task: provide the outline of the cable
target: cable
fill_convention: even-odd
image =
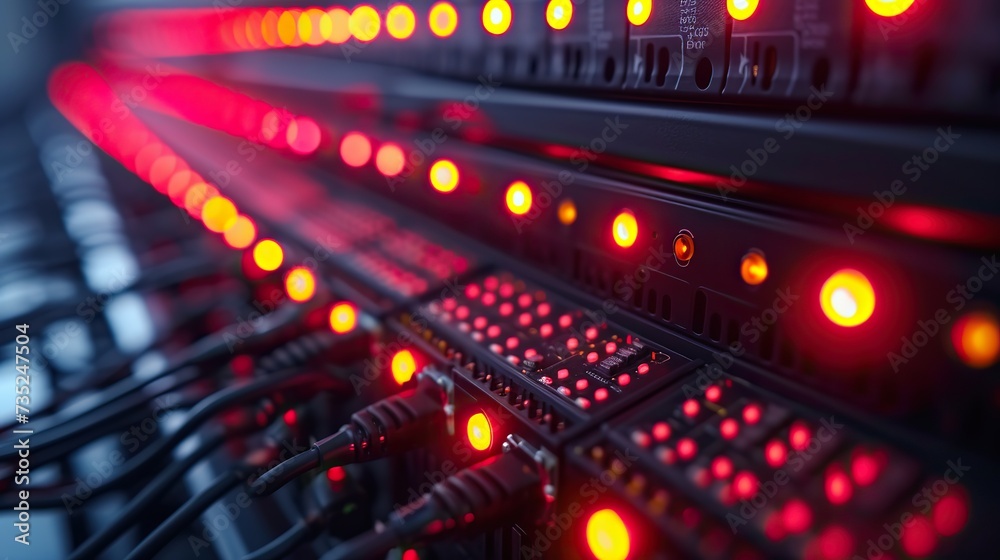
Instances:
[[[204,491],[192,497],[149,535],[127,556],[125,560],[151,559],[178,533],[190,524],[209,507],[243,482],[245,474],[241,466],[225,472],[212,481]]]
[[[396,546],[430,538],[453,537],[457,533],[481,532],[516,521],[541,518],[548,501],[545,491],[546,477],[529,458],[516,451],[492,457],[457,473],[437,484],[411,506],[393,511],[380,532],[370,531],[343,543],[323,556],[320,560],[349,560],[380,559]]]
[[[260,476],[252,485],[256,492],[269,495],[293,480],[315,468],[322,466],[326,468],[370,461],[405,452],[426,445],[441,435],[445,421],[444,400],[441,387],[428,377],[422,377],[420,386],[398,395],[393,395],[369,406],[353,415],[349,423],[341,427],[339,431],[313,444],[311,449],[287,460]]]
[[[233,386],[213,394],[191,409],[187,417],[178,429],[165,438],[159,440],[144,449],[133,459],[127,462],[116,480],[130,480],[142,474],[143,469],[150,463],[161,459],[201,425],[215,415],[238,404],[259,399],[278,392],[285,396],[294,395],[299,391],[308,390],[311,395],[318,392],[343,388],[342,383],[323,373],[301,373],[295,369],[279,375]],[[105,491],[107,484],[103,484],[92,489],[92,492]]]
[[[110,523],[91,536],[71,553],[70,560],[80,560],[92,558],[122,535],[127,528],[141,519],[140,514],[151,506],[178,480],[192,467],[213,451],[226,440],[228,436],[220,435],[204,441],[201,445],[180,461],[172,463],[146,486],[112,519]]]
[[[263,547],[243,557],[243,560],[280,560],[286,558],[296,548],[304,542],[306,542],[315,531],[315,529],[308,519],[302,519],[281,535]]]
[[[228,359],[232,354],[232,333],[225,329],[220,332],[201,339],[188,348],[185,356],[177,362],[154,375],[141,379],[129,378],[113,385],[100,397],[102,404],[78,417],[73,417],[62,425],[36,433],[35,437],[43,445],[48,446],[87,431],[93,426],[106,421],[108,413],[97,413],[100,409],[134,393],[156,381],[187,367],[202,363]],[[286,306],[263,318],[252,335],[241,341],[251,347],[266,353],[300,334],[298,327],[299,320],[306,311],[307,306]],[[17,450],[11,445],[0,451],[0,461],[9,461],[16,458]],[[98,415],[99,420],[86,417],[90,414]],[[14,443],[12,439],[3,443]]]

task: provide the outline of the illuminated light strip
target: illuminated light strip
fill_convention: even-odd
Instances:
[[[101,46],[112,50],[152,57],[188,56],[292,47],[315,47],[329,42],[342,43],[347,39],[344,35],[346,20],[342,16],[343,9],[334,8],[327,11],[314,7],[310,8],[231,8],[221,12],[213,8],[192,8],[129,10],[117,11],[100,20],[97,36]]]
[[[99,67],[120,93],[127,94],[137,87],[142,87],[145,97],[142,107],[173,116],[235,136],[264,144],[274,149],[288,150],[299,155],[309,155],[315,153],[323,142],[326,133],[312,118],[293,114],[283,109],[219,85],[205,79],[160,66],[159,70],[143,72],[105,63]],[[151,78],[156,80],[156,87],[145,87]]]
[[[51,102],[69,122],[97,146],[132,172],[200,220],[207,202],[220,198],[217,189],[208,184],[196,173],[192,172],[186,162],[157,137],[130,111],[123,117],[116,112],[115,127],[108,127],[105,123],[110,122],[111,110],[120,99],[96,69],[86,63],[74,62],[61,65],[51,73],[48,84],[48,91]],[[224,199],[210,203],[206,216],[212,229],[224,233],[228,228],[242,223],[238,210],[232,202]]]

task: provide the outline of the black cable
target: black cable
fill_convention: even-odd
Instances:
[[[102,408],[184,368],[204,362],[212,362],[228,359],[232,354],[232,334],[226,328],[224,332],[216,333],[198,341],[188,348],[185,356],[177,362],[154,375],[140,379],[130,378],[111,386],[108,391],[100,396],[103,405],[86,413],[79,417],[72,417],[71,424],[58,426],[36,433],[34,437],[40,441],[40,445],[50,445],[86,431],[103,420],[87,419],[88,414],[102,414],[98,417],[106,420],[107,414],[97,412]],[[300,333],[295,328],[306,306],[286,306],[261,319],[263,324],[259,325],[253,334],[242,341],[249,348],[255,348],[261,351],[268,351]],[[13,448],[14,439],[10,439],[0,445],[8,443],[0,453],[0,461],[9,461],[17,458],[17,450]]]
[[[264,546],[257,550],[244,556],[242,560],[280,560],[288,557],[293,550],[308,540],[315,532],[313,525],[308,519],[302,519],[281,535]]]
[[[301,373],[295,369],[276,376],[239,384],[217,392],[203,400],[190,411],[187,417],[176,431],[145,448],[131,460],[126,462],[123,469],[115,480],[120,483],[133,480],[142,474],[148,464],[162,459],[188,436],[213,416],[235,405],[269,396],[274,393],[291,394],[306,390],[312,393],[341,388],[342,384],[325,373]],[[107,483],[91,489],[94,493],[106,491]]]
[[[127,556],[125,560],[151,559],[175,536],[190,524],[209,507],[243,482],[245,474],[241,468],[237,468],[224,472],[212,481],[204,491],[192,497],[149,535]]]
[[[492,457],[457,473],[437,484],[411,506],[393,511],[380,532],[370,531],[343,543],[323,556],[320,560],[349,560],[382,559],[393,547],[432,538],[454,537],[456,533],[482,532],[513,522],[542,518],[547,500],[541,471],[517,451]]]
[[[253,484],[255,491],[266,495],[274,492],[296,478],[318,467],[329,467],[370,461],[405,452],[425,445],[441,435],[445,421],[444,396],[440,387],[428,377],[422,377],[418,387],[397,395],[393,395],[371,405],[353,415],[349,423],[341,427],[339,431],[317,442],[308,450],[287,460],[260,476]]]
[[[218,435],[203,442],[193,451],[180,461],[172,463],[139,492],[112,520],[99,531],[93,534],[70,554],[70,560],[80,560],[92,558],[122,535],[127,528],[141,519],[140,515],[158,501],[188,470],[213,451],[228,438],[223,435]],[[36,499],[32,496],[33,505]]]

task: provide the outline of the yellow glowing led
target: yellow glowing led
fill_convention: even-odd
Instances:
[[[431,167],[429,171],[429,180],[434,189],[440,192],[447,193],[455,190],[459,181],[459,173],[455,164],[448,160],[443,159],[435,162]]]
[[[445,38],[451,36],[455,31],[458,25],[458,15],[456,10],[452,4],[448,2],[437,2],[431,8],[429,12],[428,19],[429,28],[434,35],[440,38]]]
[[[350,23],[350,13],[342,8],[332,8],[327,13],[331,23],[331,31],[328,38],[329,42],[333,44],[340,44],[345,43],[351,36]]]
[[[577,210],[575,205],[572,200],[565,200],[560,205],[557,212],[559,221],[563,224],[568,226],[574,223],[577,217]]]
[[[227,198],[220,196],[216,196],[206,201],[202,207],[201,212],[201,218],[206,228],[213,232],[220,233],[225,231],[236,222],[238,214],[235,205]]]
[[[391,363],[391,370],[394,380],[401,385],[409,381],[416,372],[416,361],[412,353],[408,350],[399,350],[393,357]]]
[[[960,318],[955,324],[952,330],[952,339],[957,355],[967,365],[974,368],[983,368],[993,365],[1000,356],[1000,326],[995,316],[989,312],[981,311],[975,311]]]
[[[396,4],[390,8],[386,16],[386,29],[390,36],[396,39],[401,40],[409,38],[413,33],[415,29],[415,16],[413,10],[408,6],[404,4]]]
[[[316,282],[315,277],[311,271],[307,268],[299,266],[291,269],[285,276],[285,290],[290,299],[297,302],[304,302],[311,299],[315,293],[316,289]]]
[[[749,285],[758,285],[764,282],[768,275],[768,266],[764,255],[756,251],[751,251],[742,258],[740,268],[740,273],[743,280]]]
[[[614,240],[618,245],[625,248],[630,247],[635,243],[638,235],[638,227],[636,217],[629,211],[623,211],[617,215],[612,224],[612,232]]]
[[[381,26],[381,22],[378,12],[372,7],[368,5],[363,5],[358,7],[351,13],[349,21],[349,27],[352,35],[360,41],[367,42],[374,40],[378,36]]]
[[[645,24],[651,15],[652,3],[653,0],[629,0],[627,4],[627,18],[632,25],[639,26]]]
[[[265,271],[273,271],[278,269],[282,264],[284,255],[281,246],[273,240],[269,239],[264,239],[257,243],[253,250],[253,256],[255,264],[261,269]]]
[[[727,0],[727,8],[730,15],[737,20],[745,20],[754,14],[759,4],[759,0]]]
[[[532,193],[530,187],[522,181],[516,181],[509,186],[506,192],[506,204],[511,213],[518,215],[526,214],[530,209],[532,204]]]
[[[237,249],[243,249],[250,246],[253,242],[256,236],[256,228],[253,222],[245,216],[237,216],[232,226],[226,229],[223,234],[226,243],[231,247]]]
[[[332,331],[338,334],[343,334],[352,331],[355,327],[357,323],[357,310],[353,304],[345,302],[341,302],[332,306],[329,316],[329,324]]]
[[[573,5],[571,0],[550,0],[546,9],[546,20],[548,24],[552,29],[559,30],[565,29],[572,20],[573,12]]]
[[[492,429],[489,420],[484,413],[479,412],[471,416],[467,425],[467,434],[470,445],[477,451],[484,451],[490,448],[492,443]]]
[[[602,509],[591,515],[586,526],[586,535],[588,547],[597,560],[626,560],[630,552],[630,537],[624,521],[613,509]]]
[[[884,17],[894,17],[900,15],[906,11],[914,4],[915,0],[865,0],[870,10],[877,15]]]
[[[482,10],[482,23],[485,30],[491,34],[496,35],[502,35],[508,30],[512,22],[512,12],[510,4],[505,0],[488,0]]]
[[[839,326],[853,327],[863,324],[872,316],[875,306],[875,294],[871,283],[861,272],[851,269],[843,269],[836,272],[828,278],[821,288],[820,297],[821,308],[828,319]]]

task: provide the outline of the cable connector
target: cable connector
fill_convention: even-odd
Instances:
[[[403,393],[385,398],[354,414],[351,421],[334,434],[314,443],[311,449],[288,460],[260,476],[253,486],[255,490],[264,494],[270,494],[294,479],[318,467],[326,468],[376,460],[406,452],[427,445],[442,435],[447,427],[451,406],[450,381],[442,383],[443,375],[430,369],[421,373],[417,387]]]
[[[321,560],[358,560],[368,558],[382,558],[393,548],[400,545],[445,536],[454,537],[456,533],[470,533],[486,531],[510,523],[544,519],[555,499],[557,460],[548,450],[535,448],[518,436],[509,435],[503,447],[504,454],[487,459],[436,484],[415,503],[393,512],[380,532],[369,532],[345,543],[323,556]]]

